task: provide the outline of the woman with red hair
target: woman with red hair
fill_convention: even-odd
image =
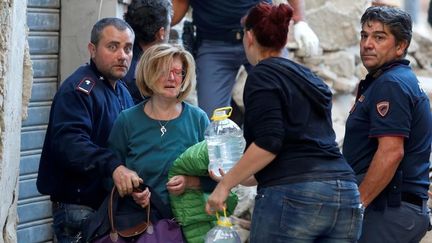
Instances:
[[[244,93],[245,113],[244,134],[247,144],[246,152],[236,165],[224,176],[208,199],[206,211],[210,214],[223,209],[230,189],[240,183],[249,185],[253,182],[258,185],[252,221],[250,242],[355,242],[359,237],[361,229],[363,209],[360,203],[359,194],[352,169],[343,158],[335,141],[335,134],[332,127],[331,110],[332,93],[325,83],[308,69],[286,58],[284,47],[287,40],[288,26],[293,14],[292,8],[285,3],[277,6],[261,3],[252,8],[242,20],[244,31],[243,43],[248,61],[254,66],[247,79]]]

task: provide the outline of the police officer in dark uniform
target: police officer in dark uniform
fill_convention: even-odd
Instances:
[[[112,178],[116,186],[122,194],[131,193],[134,186],[138,186],[141,180],[136,173],[126,168],[115,154],[106,148],[108,138],[112,125],[120,112],[133,105],[132,99],[124,84],[120,79],[124,77],[128,70],[132,56],[132,47],[134,39],[134,33],[131,27],[123,20],[116,18],[105,18],[97,22],[93,27],[91,35],[91,41],[88,45],[88,49],[91,55],[91,63],[80,67],[64,81],[54,98],[51,108],[49,122],[40,161],[37,183],[37,187],[40,193],[50,195],[53,208],[53,226],[58,242],[76,242],[79,237],[84,219],[100,205],[107,194],[103,186],[104,178]]]
[[[391,7],[376,6],[368,8],[361,18],[362,28],[361,32],[360,53],[363,64],[369,72],[366,78],[360,82],[355,104],[350,112],[347,122],[343,153],[357,175],[359,182],[360,197],[365,209],[362,234],[359,242],[378,243],[389,242],[419,242],[428,230],[429,220],[427,204],[429,183],[428,172],[430,163],[429,158],[431,152],[432,122],[429,100],[423,91],[405,56],[412,37],[412,22],[409,14],[399,9]]]
[[[143,99],[136,85],[135,70],[137,64],[144,51],[151,46],[158,43],[167,43],[169,38],[170,28],[172,13],[172,5],[170,0],[133,0],[129,5],[127,11],[124,15],[124,19],[133,29],[136,36],[133,48],[133,53],[134,53],[129,71],[123,79],[126,83],[126,84],[135,104],[140,103]]]

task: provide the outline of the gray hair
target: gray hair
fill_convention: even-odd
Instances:
[[[395,7],[383,6],[372,6],[367,9],[361,18],[361,23],[363,26],[366,22],[373,21],[377,21],[382,23],[389,28],[390,32],[395,38],[397,43],[405,41],[407,42],[407,47],[404,54],[406,55],[409,46],[412,38],[412,20],[410,15],[406,12],[400,9]]]

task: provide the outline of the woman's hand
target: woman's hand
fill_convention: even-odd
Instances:
[[[219,183],[216,187],[215,189],[210,195],[207,201],[205,211],[210,215],[215,214],[216,211],[223,211],[223,209],[227,207],[226,206],[225,202],[229,194],[229,189],[225,187],[222,183]]]
[[[220,176],[216,175],[212,170],[207,171],[209,172],[209,177],[215,181],[218,182],[220,182],[223,178],[225,174],[225,173],[222,168],[217,169],[219,170]]]
[[[140,192],[135,192],[137,191],[132,192],[132,194],[131,194],[135,202],[143,208],[144,208],[148,206],[150,202],[151,193],[147,187],[146,189]]]
[[[186,187],[186,176],[180,175],[172,177],[166,184],[168,192],[170,193],[177,196],[182,194],[185,191]]]
[[[225,173],[222,168],[219,168],[219,170],[220,176],[214,174],[212,170],[209,170],[209,177],[215,181],[218,182],[222,181],[222,180],[225,175]],[[253,174],[252,176],[251,176],[240,183],[241,185],[246,186],[254,186],[258,184],[258,183],[255,178]]]
[[[199,189],[200,187],[200,181],[198,177],[181,175],[176,175],[178,176],[173,176],[167,183],[166,185],[169,192],[170,193],[177,196],[183,194],[186,188],[195,189]]]

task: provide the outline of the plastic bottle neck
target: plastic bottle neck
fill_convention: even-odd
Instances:
[[[229,219],[230,218],[224,217],[219,217],[218,221],[217,219],[217,223],[219,226],[226,227],[231,227],[233,226]]]

